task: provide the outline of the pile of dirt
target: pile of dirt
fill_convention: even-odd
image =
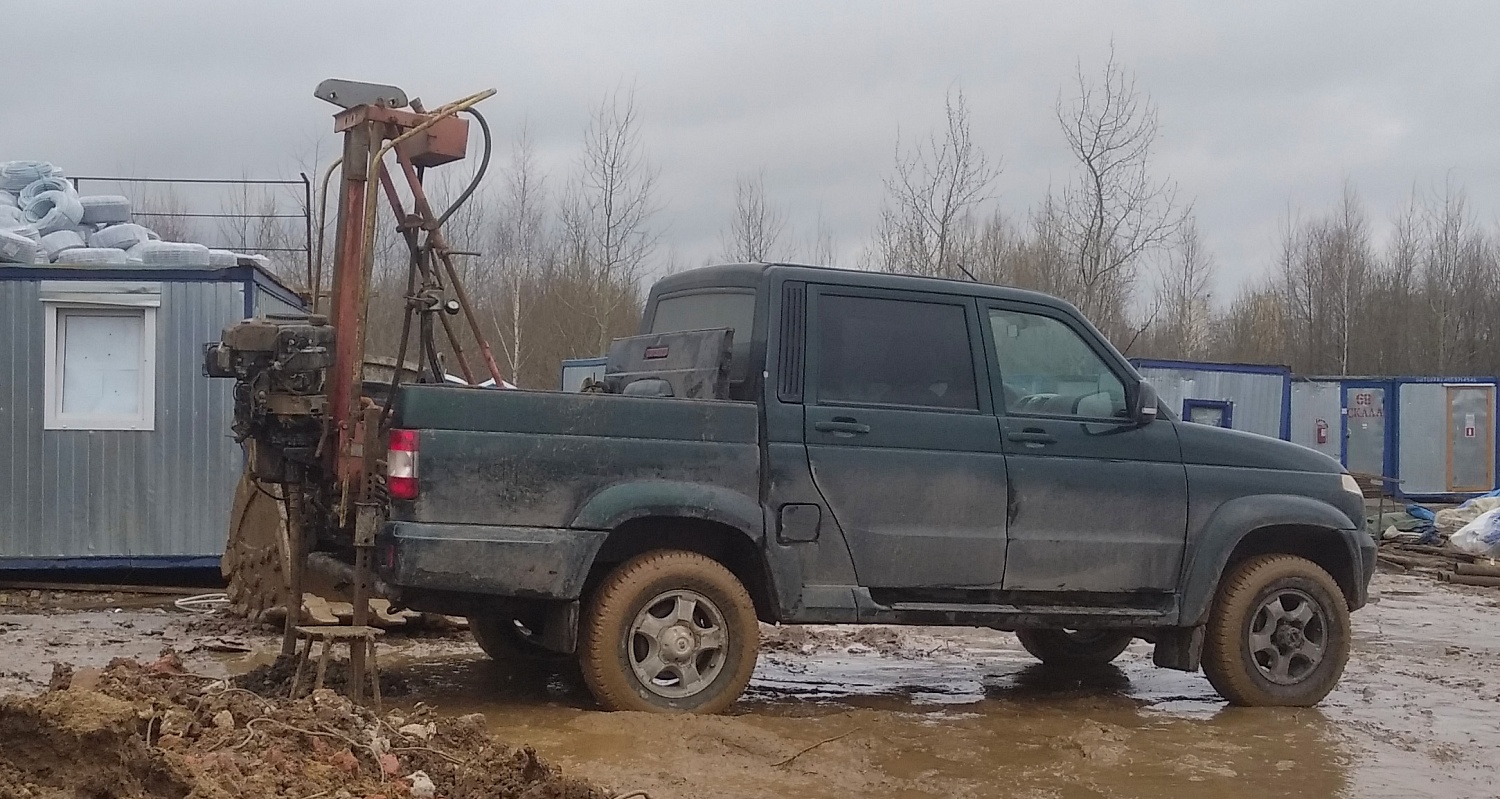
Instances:
[[[117,799],[268,797],[354,799],[359,797],[581,799],[601,799],[607,794],[589,785],[562,776],[528,748],[509,747],[489,736],[482,716],[441,717],[425,709],[379,715],[327,689],[297,701],[261,695],[226,683],[182,673],[174,656],[149,665],[117,660],[102,672],[56,672],[50,689],[37,697],[0,699],[0,799],[50,799],[54,797],[107,796]]]

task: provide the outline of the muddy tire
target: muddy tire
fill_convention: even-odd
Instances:
[[[471,633],[482,650],[493,660],[506,665],[529,667],[565,668],[572,663],[572,656],[547,649],[529,638],[527,633],[509,616],[472,616],[468,618]]]
[[[589,597],[580,625],[579,658],[585,683],[601,705],[607,710],[628,711],[718,713],[729,707],[745,689],[756,662],[759,630],[753,603],[745,588],[725,567],[706,556],[679,550],[661,550],[637,556],[615,568]]]
[[[1019,629],[1016,634],[1024,649],[1047,665],[1075,667],[1100,666],[1110,663],[1128,648],[1133,639],[1132,634],[1109,630],[1089,630]]]
[[[1338,682],[1348,658],[1350,647],[1349,611],[1343,593],[1328,572],[1307,559],[1290,555],[1262,555],[1240,562],[1223,577],[1207,625],[1202,660],[1204,672],[1215,689],[1232,704],[1244,706],[1313,706],[1325,697]]]

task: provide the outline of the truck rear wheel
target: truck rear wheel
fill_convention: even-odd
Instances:
[[[1022,629],[1016,633],[1024,649],[1047,665],[1068,666],[1100,666],[1110,663],[1126,649],[1134,638],[1131,634],[1110,630],[1084,630]]]
[[[531,638],[531,633],[508,615],[469,616],[470,630],[481,649],[492,659],[503,664],[541,667],[560,668],[570,663],[573,657],[546,648]]]
[[[1324,698],[1339,681],[1350,651],[1349,611],[1343,593],[1330,575],[1317,564],[1295,555],[1259,555],[1239,563],[1223,577],[1207,626],[1202,659],[1203,669],[1213,687],[1232,704],[1247,706],[1312,706]]]
[[[610,710],[717,713],[729,707],[747,686],[757,658],[759,627],[752,600],[742,584],[722,565],[700,554],[675,550],[661,550],[640,555],[615,568],[591,596],[581,621],[579,655],[585,682],[599,703]]]

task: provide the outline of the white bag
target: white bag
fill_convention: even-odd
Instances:
[[[86,245],[83,237],[78,231],[71,229],[63,229],[48,234],[41,237],[40,244],[47,256],[49,261],[56,261],[59,254],[66,250],[84,248]]]
[[[1449,538],[1450,545],[1461,551],[1481,556],[1500,557],[1500,508],[1496,508],[1482,514],[1467,524]]]
[[[41,192],[28,202],[22,201],[27,219],[35,223],[39,231],[44,235],[65,228],[71,228],[81,223],[83,212],[83,208],[76,195],[66,191],[53,190]]]
[[[37,250],[37,244],[29,238],[6,230],[0,230],[0,262],[23,264],[31,264],[35,262]]]
[[[76,190],[72,183],[64,178],[55,176],[49,176],[37,180],[29,184],[19,192],[18,199],[20,206],[25,207],[43,192],[52,191],[60,191],[77,196]]]
[[[88,224],[109,224],[130,222],[132,209],[130,200],[124,196],[100,195],[98,196],[83,196],[78,199],[84,210],[82,222]]]
[[[63,250],[52,261],[58,265],[102,266],[106,265],[125,265],[128,261],[127,255],[124,250],[113,248],[89,248],[85,247]]]
[[[0,164],[0,188],[13,193],[19,192],[28,185],[45,177],[60,176],[62,171],[48,162],[36,161],[8,161]]]
[[[151,231],[141,225],[129,223],[123,223],[105,227],[91,234],[88,239],[89,246],[95,248],[114,248],[122,250],[128,250],[137,245],[152,239],[153,235]]]
[[[131,260],[138,260],[142,263],[152,265],[194,267],[210,267],[209,249],[202,244],[173,242],[147,241],[131,248],[129,252]]]

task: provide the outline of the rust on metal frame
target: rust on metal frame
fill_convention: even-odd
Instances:
[[[364,208],[372,140],[378,133],[374,124],[362,124],[344,130],[343,170],[330,307],[331,322],[339,331],[357,331],[363,327],[367,309],[363,275]],[[332,461],[333,472],[340,483],[359,478],[359,461],[348,456],[353,432],[350,428],[354,406],[361,394],[357,371],[362,335],[345,333],[336,337],[333,376],[329,389],[330,418],[337,427],[329,432],[335,445],[326,448]]]
[[[472,304],[452,262],[452,253],[439,227],[414,165],[398,149],[396,156],[413,194],[416,211],[424,220],[429,233],[429,245],[443,264],[472,335],[480,349],[481,355],[489,372],[497,387],[503,385],[503,379],[490,347],[479,326]]]

